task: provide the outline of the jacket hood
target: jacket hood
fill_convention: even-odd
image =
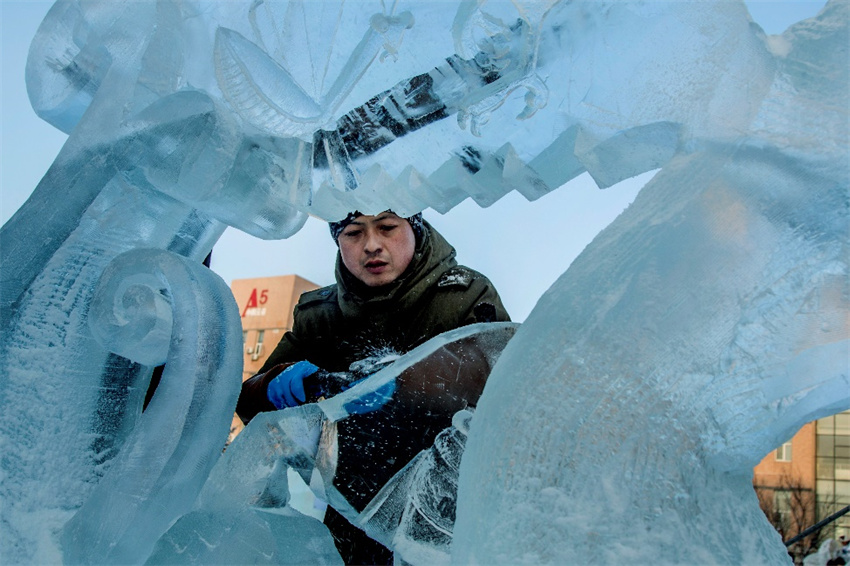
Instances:
[[[403,310],[418,300],[426,289],[436,282],[443,273],[457,265],[455,249],[428,222],[423,220],[423,236],[417,243],[413,258],[404,273],[392,283],[379,287],[369,287],[352,275],[342,262],[340,253],[337,254],[335,275],[338,287],[338,303],[345,316],[360,316],[366,314],[379,314],[389,310]]]

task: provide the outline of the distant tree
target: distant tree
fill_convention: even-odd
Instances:
[[[755,487],[761,509],[769,521],[781,536],[783,541],[787,541],[818,521],[818,504],[814,490],[805,486],[796,478],[784,472],[776,485]],[[820,545],[826,537],[825,533],[815,532],[787,548],[796,565],[802,565],[804,557],[817,551]]]

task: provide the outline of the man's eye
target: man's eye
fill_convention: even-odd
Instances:
[[[380,228],[382,231],[387,232],[394,230],[397,226],[395,225],[384,225],[380,226]]]
[[[353,237],[357,236],[361,233],[360,230],[352,230],[343,233],[343,236],[348,237]]]

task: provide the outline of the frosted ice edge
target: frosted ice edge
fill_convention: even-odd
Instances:
[[[455,19],[460,40],[454,55],[437,33],[450,27],[452,10],[411,3],[414,26],[403,21],[404,45],[391,38],[361,81],[346,81],[347,99],[304,86],[305,95],[328,103],[320,130],[305,129],[304,139],[277,136],[243,120],[215,83],[212,30],[224,25],[276,58],[286,51],[294,36],[282,32],[273,46],[258,20],[244,21],[259,4],[85,3],[56,4],[33,45],[26,79],[37,113],[72,136],[31,201],[3,229],[3,342],[0,399],[8,420],[0,426],[7,450],[2,457],[4,506],[0,547],[8,561],[57,561],[52,544],[43,544],[83,502],[131,428],[145,369],[108,354],[86,330],[93,284],[112,256],[135,247],[170,248],[199,262],[228,222],[262,237],[281,237],[298,231],[308,213],[335,220],[352,209],[446,212],[469,197],[485,207],[513,189],[535,199],[586,170],[604,187],[646,169],[663,168],[630,214],[622,216],[542,300],[510,365],[548,400],[560,386],[578,384],[572,412],[542,419],[554,407],[534,405],[509,387],[492,431],[488,458],[515,447],[560,446],[553,422],[576,435],[569,475],[547,482],[482,460],[477,465],[501,475],[489,484],[500,502],[528,489],[532,497],[505,511],[465,514],[455,555],[480,558],[504,543],[517,560],[601,559],[594,538],[621,519],[622,528],[606,541],[638,528],[630,547],[602,550],[658,562],[657,550],[698,531],[705,534],[703,546],[691,548],[687,560],[743,562],[782,561],[781,549],[757,512],[743,470],[805,420],[847,408],[848,373],[841,363],[847,347],[847,172],[848,3],[831,1],[818,17],[790,27],[778,47],[750,24],[743,3],[461,3]],[[323,37],[348,46],[340,59],[330,48],[319,50],[337,72],[372,24],[341,10],[336,19],[354,26]],[[516,529],[499,524],[474,540],[466,529],[471,516],[485,526],[523,516],[540,509]],[[542,92],[537,76],[546,83],[547,105],[503,94],[529,85]],[[513,443],[504,422],[531,425],[542,418],[540,430]],[[293,14],[324,22],[323,5],[293,2]],[[455,119],[483,109],[474,132],[459,130]],[[658,346],[652,359],[620,338]],[[669,430],[661,438],[627,436],[632,430]],[[28,453],[10,438],[25,438],[45,454]],[[281,63],[300,82],[297,56]],[[589,484],[605,504],[581,498]],[[668,480],[669,493],[654,490],[658,475]],[[25,532],[33,516],[43,519],[35,532]],[[731,539],[717,525],[741,527]],[[62,194],[62,211],[44,196]],[[355,142],[346,128],[370,134]],[[618,319],[625,324],[609,333],[605,324]],[[528,411],[510,412],[517,399]],[[570,331],[586,322],[592,332]]]

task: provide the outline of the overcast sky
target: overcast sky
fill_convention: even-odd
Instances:
[[[540,296],[601,229],[613,220],[633,199],[639,189],[652,175],[645,174],[605,190],[598,190],[586,174],[531,204],[514,192],[487,209],[481,209],[469,199],[445,215],[427,209],[425,216],[457,248],[459,261],[486,274],[495,283],[513,320],[523,321]],[[65,135],[36,117],[28,101],[24,79],[24,67],[30,42],[40,22],[52,3],[35,0],[20,1],[0,0],[2,75],[0,79],[0,152],[0,223],[5,223],[24,202],[52,162],[65,140]],[[336,250],[325,223],[312,218],[298,234],[284,241],[263,241],[230,228],[214,248],[212,268],[228,283],[235,279],[295,273],[320,285],[333,283],[333,266]],[[753,18],[769,34],[778,34],[797,21],[815,15],[824,4],[824,0],[770,1],[751,0],[747,3]]]

